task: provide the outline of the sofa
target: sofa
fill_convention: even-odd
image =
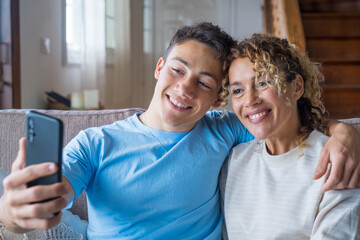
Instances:
[[[111,123],[115,121],[120,120],[139,112],[143,112],[145,109],[135,108],[128,108],[130,109],[108,110],[76,111],[56,110],[38,110],[38,111],[58,118],[62,120],[64,125],[64,140],[63,145],[65,146],[71,139],[77,135],[80,130],[95,126],[98,126]],[[26,109],[20,109],[18,110],[12,109],[10,110],[0,110],[0,168],[10,173],[11,165],[16,156],[18,149],[18,141],[20,138],[25,136],[25,115],[27,111]],[[83,193],[74,203],[71,209],[70,208],[71,213],[77,216],[82,220],[87,221],[86,195]],[[340,120],[353,125],[360,133],[360,118],[353,118]]]

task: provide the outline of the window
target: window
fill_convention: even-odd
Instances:
[[[84,21],[83,0],[63,0],[63,25],[64,31],[63,29],[64,43],[63,60],[64,64],[69,65],[79,65],[82,63],[83,49]]]
[[[143,45],[144,53],[147,54],[151,54],[153,50],[153,44],[152,40],[153,36],[153,1],[151,0],[144,0],[144,8],[143,12],[144,16],[143,23],[143,32],[144,36]]]
[[[105,0],[105,40],[106,48],[110,48],[114,49],[115,47],[115,4],[115,0]]]
[[[105,0],[105,37],[106,57],[106,64],[110,65],[114,63],[115,53],[116,40],[115,35],[115,10],[116,4],[115,0]]]

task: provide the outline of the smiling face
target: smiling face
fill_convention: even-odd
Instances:
[[[154,94],[148,110],[139,117],[146,125],[164,131],[179,132],[186,132],[193,128],[197,121],[201,119],[211,106],[217,107],[218,94],[221,87],[222,75],[222,65],[221,61],[215,58],[217,54],[212,48],[204,44],[194,40],[187,40],[181,44],[175,45],[169,54],[166,61],[161,57],[158,61],[155,72],[155,77],[158,81],[156,85]]]
[[[286,84],[288,90],[283,94],[279,94],[277,89],[264,79],[266,78],[260,76],[256,84],[256,74],[253,69],[253,65],[248,58],[236,58],[231,64],[229,71],[229,81],[233,110],[244,125],[256,138],[269,140],[271,142],[276,142],[280,139],[296,139],[298,129],[300,125],[297,107],[297,101],[303,93],[297,89],[297,85],[301,79],[295,80],[290,84]]]

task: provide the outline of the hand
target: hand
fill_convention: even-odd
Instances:
[[[322,189],[324,192],[333,189],[355,188],[360,185],[360,134],[352,126],[342,123],[337,123],[332,132],[332,135],[323,148],[320,154],[320,158],[313,178],[317,179],[323,176],[326,172],[329,163],[331,163],[331,168],[329,176],[328,176]]]
[[[16,158],[12,165],[11,174],[3,180],[4,189],[4,193],[0,200],[0,221],[11,231],[21,233],[29,231],[32,229],[47,229],[57,225],[61,219],[61,213],[54,215],[53,213],[61,211],[67,204],[66,200],[63,196],[69,192],[68,187],[65,183],[58,183],[50,185],[40,185],[27,188],[26,184],[31,181],[37,178],[53,174],[57,171],[57,165],[53,163],[44,163],[27,167],[25,167],[25,137],[19,140],[19,150]],[[59,197],[55,199],[47,202],[39,203],[38,202],[55,197]]]

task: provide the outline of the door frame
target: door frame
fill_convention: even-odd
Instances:
[[[11,37],[11,42],[12,48],[11,46],[12,58],[12,85],[13,97],[12,102],[13,108],[21,108],[21,79],[20,56],[20,13],[19,0],[11,0]]]

